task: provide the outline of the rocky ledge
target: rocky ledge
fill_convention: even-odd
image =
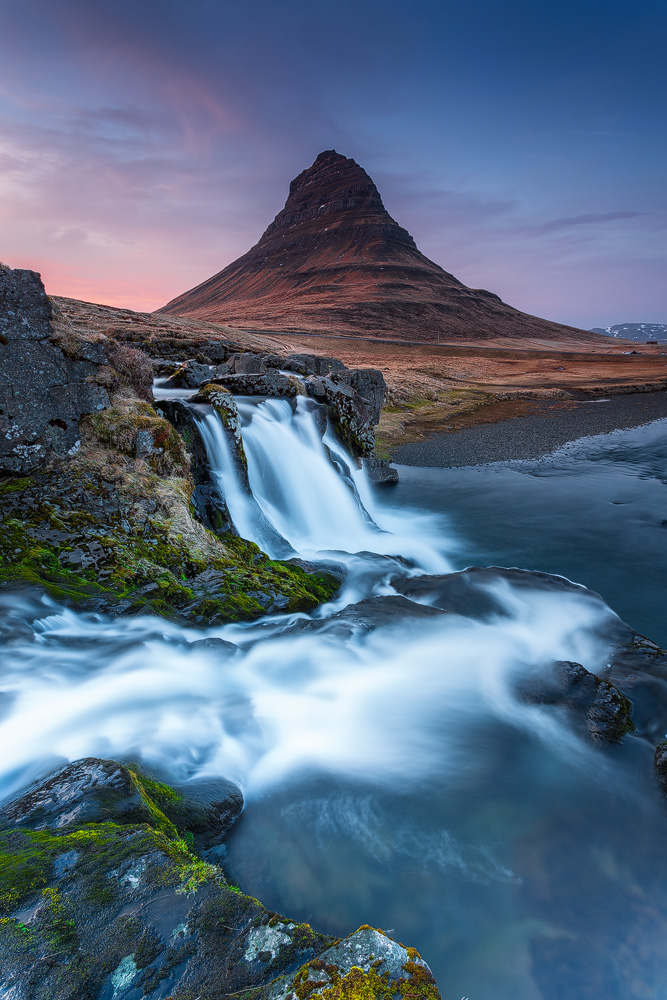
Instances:
[[[223,837],[243,806],[240,791],[229,782],[192,782],[173,788],[142,773],[138,768],[90,757],[68,765],[35,784],[0,809],[0,991],[15,1000],[138,1000],[142,997],[176,1000],[214,1000],[241,995],[250,1000],[400,1000],[440,1000],[434,978],[417,952],[392,940],[381,931],[365,926],[341,940],[319,933],[308,925],[270,911],[230,883],[217,861]]]

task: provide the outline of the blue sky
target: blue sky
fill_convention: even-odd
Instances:
[[[59,0],[3,3],[0,42],[0,258],[12,265],[40,269],[50,292],[150,310],[218,270],[253,244],[284,203],[289,181],[327,147],[360,161],[377,183],[388,209],[426,254],[472,287],[487,287],[526,311],[584,327],[628,321],[666,321],[667,193],[666,4],[648,0],[548,4],[521,0],[462,2],[375,2],[215,2]]]

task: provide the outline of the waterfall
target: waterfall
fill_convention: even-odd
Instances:
[[[239,534],[256,543],[274,559],[296,554],[305,559],[334,555],[347,563],[360,552],[405,558],[422,572],[441,573],[452,569],[443,551],[443,530],[441,519],[411,511],[400,513],[388,509],[374,496],[365,474],[328,425],[323,406],[302,396],[294,402],[286,399],[257,399],[242,397],[236,400],[241,419],[243,443],[248,465],[248,484],[245,483],[226,428],[215,410],[196,414],[212,472]]]

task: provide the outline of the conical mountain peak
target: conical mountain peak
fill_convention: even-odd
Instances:
[[[420,252],[411,236],[388,214],[374,181],[356,161],[332,150],[325,150],[291,182],[286,203],[254,247],[213,277],[168,303],[162,311],[240,326],[282,332],[301,331],[421,341],[454,339],[487,340],[502,337],[529,337],[553,340],[590,338],[590,334],[526,315],[503,303],[495,293],[467,287]]]

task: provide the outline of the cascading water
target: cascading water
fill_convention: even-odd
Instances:
[[[45,598],[5,595],[0,605],[0,640],[4,653],[0,795],[9,794],[62,760],[94,755],[146,761],[175,779],[220,774],[239,780],[246,798],[246,814],[227,844],[230,875],[269,906],[336,934],[368,921],[416,944],[435,971],[444,995],[485,1000],[551,1000],[556,997],[666,997],[667,864],[662,855],[667,822],[650,778],[650,745],[635,738],[608,753],[586,740],[563,711],[524,700],[518,693],[521,682],[538,675],[553,659],[576,660],[592,670],[604,670],[610,647],[606,631],[617,619],[602,601],[586,591],[504,578],[470,585],[468,596],[448,611],[437,610],[431,597],[400,597],[425,574],[447,574],[463,545],[442,515],[401,509],[391,498],[379,501],[314,404],[305,400],[239,400],[250,485],[243,483],[218,416],[203,410],[198,415],[209,457],[237,529],[276,556],[333,559],[348,566],[348,583],[336,601],[312,615],[288,615],[201,631],[148,617],[110,619],[66,610]],[[217,638],[236,646],[205,644],[199,640]]]
[[[381,505],[371,493],[365,475],[327,425],[324,408],[301,396],[293,405],[288,399],[236,399],[242,423],[243,445],[247,457],[249,489],[243,485],[227,432],[218,414],[210,411],[198,420],[212,472],[227,503],[236,528],[242,536],[257,543],[274,558],[285,557],[285,545],[306,560],[334,553],[343,559],[361,552],[393,556],[411,560],[420,572],[446,573],[452,568],[444,553],[445,542],[443,521],[414,511],[402,514]]]

